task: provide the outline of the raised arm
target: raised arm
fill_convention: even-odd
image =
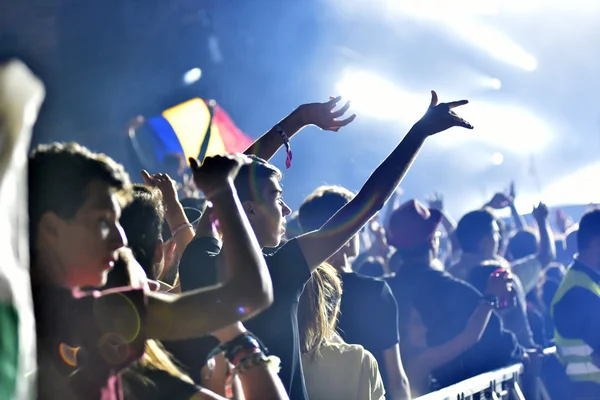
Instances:
[[[373,173],[356,196],[319,229],[299,237],[298,240],[309,267],[313,270],[337,251],[357,233],[383,206],[393,193],[408,170],[427,137],[456,126],[472,129],[471,125],[456,115],[451,109],[469,103],[465,100],[448,103],[438,104],[437,94],[433,91],[430,105],[426,113],[410,130],[401,142]]]
[[[348,101],[342,108],[336,111],[334,109],[341,99],[341,95],[324,103],[317,103],[303,104],[282,120],[257,140],[246,150],[244,154],[257,156],[266,160],[270,160],[284,143],[281,131],[283,131],[289,140],[304,127],[310,125],[315,125],[324,130],[337,131],[354,120],[356,115],[352,115],[346,119],[338,120],[348,109],[350,105]]]
[[[515,225],[515,230],[522,230],[526,228],[527,224],[523,216],[519,214],[516,208],[515,203],[515,186],[513,181],[510,186],[509,191],[509,195],[501,192],[496,193],[489,202],[484,205],[484,207],[489,207],[496,210],[501,210],[509,208],[511,212],[511,217]]]
[[[222,231],[228,242],[228,247],[223,249],[227,279],[221,284],[208,288],[188,292],[179,296],[168,296],[156,293],[151,295],[147,318],[147,337],[165,340],[178,340],[199,337],[210,333],[239,321],[247,320],[272,304],[272,286],[270,276],[260,248],[234,188],[233,180],[239,169],[247,160],[241,155],[211,157],[206,159],[200,168],[195,160],[190,161],[196,183],[212,203]]]
[[[165,205],[165,218],[172,232],[176,245],[176,250],[180,257],[189,243],[194,237],[195,234],[192,226],[186,216],[183,208],[178,198],[177,191],[176,182],[171,179],[169,175],[160,173],[151,176],[147,171],[143,170],[141,174],[146,185],[156,187],[161,191],[164,207]]]
[[[548,208],[545,204],[540,202],[538,206],[534,208],[532,214],[538,226],[540,243],[539,250],[537,256],[543,268],[545,267],[556,258],[556,253],[554,237],[550,226],[549,217],[549,212]]]

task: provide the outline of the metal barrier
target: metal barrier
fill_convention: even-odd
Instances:
[[[520,386],[521,375],[525,372],[522,364],[516,364],[511,366],[490,372],[484,373],[456,384],[428,394],[415,400],[464,400],[484,398],[497,399],[516,399],[521,400],[525,399]]]
[[[491,399],[497,400],[504,399],[516,400],[533,399],[540,399],[549,400],[550,398],[540,378],[542,357],[530,359],[526,369],[522,364],[517,364],[493,371],[481,374],[453,385],[420,397],[414,400],[452,400]],[[551,356],[557,351],[554,346],[543,350],[543,357]]]

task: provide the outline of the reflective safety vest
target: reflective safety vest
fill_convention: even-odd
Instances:
[[[594,350],[585,342],[579,339],[562,337],[555,327],[554,334],[555,341],[559,355],[566,368],[566,373],[569,377],[571,381],[582,382],[591,382],[600,384],[600,369],[592,361],[592,354]],[[569,268],[552,302],[551,311],[552,318],[554,318],[554,307],[570,289],[577,287],[582,288],[600,297],[600,285],[593,280],[584,272],[571,268]],[[583,303],[580,307],[586,307]],[[573,313],[579,310],[572,310]]]

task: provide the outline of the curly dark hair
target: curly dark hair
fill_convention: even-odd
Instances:
[[[128,240],[128,246],[132,251],[135,258],[140,264],[150,279],[156,279],[157,271],[153,270],[154,264],[154,258],[156,247],[162,235],[162,228],[165,216],[165,212],[162,200],[162,193],[157,189],[142,185],[133,185],[132,200],[123,210],[120,220]]]

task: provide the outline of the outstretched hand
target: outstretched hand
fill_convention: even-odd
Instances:
[[[225,185],[233,181],[242,166],[251,163],[251,159],[243,154],[231,154],[229,155],[219,155],[205,158],[203,164],[199,165],[197,160],[193,158],[189,159],[190,165],[193,175],[194,181],[197,187],[202,190],[207,199],[219,192]]]
[[[486,204],[486,207],[489,207],[496,210],[501,210],[511,206],[513,204],[511,198],[510,198],[505,194],[500,192],[495,194],[491,200]]]
[[[334,131],[336,132],[341,128],[351,123],[356,118],[356,114],[353,114],[346,118],[342,119],[337,119],[344,115],[348,110],[350,106],[350,101],[348,101],[339,109],[334,111],[335,108],[341,100],[341,96],[336,97],[330,97],[329,102],[302,104],[296,111],[303,125],[314,125],[324,130]]]
[[[151,175],[146,170],[142,170],[141,175],[144,182],[147,186],[155,187],[159,189],[162,195],[164,203],[168,205],[178,201],[177,188],[177,183],[167,174],[160,173]]]
[[[469,129],[473,129],[472,125],[457,115],[453,110],[454,108],[468,104],[468,100],[463,100],[446,103],[442,103],[438,104],[438,97],[436,92],[432,90],[431,93],[431,101],[428,109],[425,114],[414,126],[428,136],[430,136],[456,126]]]
[[[442,211],[444,210],[444,197],[442,193],[439,192],[435,192],[427,198],[427,200],[428,208],[437,210]]]

